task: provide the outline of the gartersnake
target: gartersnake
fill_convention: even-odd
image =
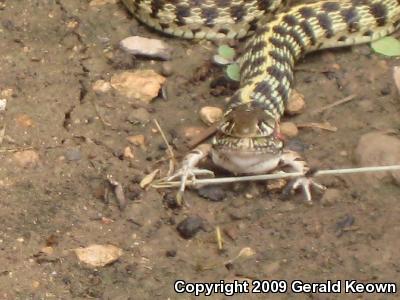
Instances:
[[[274,16],[271,21],[258,27],[246,43],[242,55],[239,60],[241,72],[240,88],[233,96],[226,110],[225,117],[213,141],[212,146],[201,146],[190,153],[183,162],[183,167],[171,178],[181,177],[181,191],[183,192],[187,178],[200,174],[204,174],[204,170],[195,169],[198,162],[210,152],[214,163],[234,173],[266,173],[282,165],[288,165],[295,171],[306,173],[308,167],[298,154],[284,149],[283,144],[279,137],[279,120],[283,113],[293,85],[293,70],[295,62],[306,53],[319,49],[352,45],[373,41],[394,31],[400,26],[400,0],[347,0],[343,1],[323,1],[295,6]],[[280,0],[170,0],[123,0],[127,7],[139,20],[160,31],[180,37],[217,39],[222,38],[241,38],[251,29],[262,16],[277,9],[284,2]],[[307,200],[311,201],[310,185],[320,186],[307,177],[301,177],[294,182],[293,187],[303,186]]]

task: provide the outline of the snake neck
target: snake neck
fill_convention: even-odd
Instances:
[[[391,33],[399,27],[400,11],[400,3],[396,0],[352,0],[350,1],[329,1],[297,6],[284,13],[278,15],[275,20],[264,26],[260,27],[253,37],[249,40],[239,61],[241,68],[241,87],[233,97],[229,109],[245,104],[263,109],[269,115],[278,119],[283,113],[294,81],[293,71],[295,62],[305,54],[312,51],[326,48],[347,46],[369,42]]]

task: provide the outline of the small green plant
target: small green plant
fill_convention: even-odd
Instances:
[[[225,71],[228,78],[234,81],[239,81],[240,79],[240,69],[239,65],[234,61],[236,54],[235,50],[227,45],[221,45],[218,49],[218,54],[214,55],[214,62],[219,65],[226,66],[226,70]]]
[[[391,36],[388,36],[373,42],[371,44],[372,49],[377,53],[391,57],[394,56],[400,56],[400,41],[395,38]]]

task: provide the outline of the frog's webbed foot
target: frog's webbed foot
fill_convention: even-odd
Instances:
[[[180,178],[180,186],[177,197],[178,202],[181,202],[188,180],[192,180],[192,185],[195,185],[196,176],[209,176],[214,177],[214,173],[212,171],[205,169],[201,169],[196,167],[200,161],[209,154],[211,149],[211,145],[207,144],[202,144],[197,147],[186,155],[182,162],[182,166],[172,175],[165,180],[169,182]]]
[[[183,164],[181,168],[176,171],[176,173],[166,179],[168,181],[172,181],[176,179],[180,179],[180,186],[179,190],[182,194],[183,193],[185,189],[187,181],[190,180],[192,181],[192,185],[195,185],[196,177],[197,176],[207,176],[214,177],[214,172],[211,171],[206,169],[202,169],[195,167],[192,166],[188,164]]]
[[[320,184],[314,180],[313,175],[317,171],[313,170],[314,171],[310,170],[306,163],[300,156],[298,153],[291,151],[286,151],[282,156],[282,162],[286,165],[290,166],[295,172],[301,172],[305,175],[294,179],[293,179],[285,189],[284,192],[284,196],[296,190],[301,187],[304,193],[306,201],[311,204],[312,200],[311,188],[313,187],[321,191],[325,191],[326,187]]]
[[[326,187],[322,185],[317,182],[311,177],[307,176],[302,176],[304,177],[299,177],[291,181],[287,187],[284,191],[284,194],[288,194],[298,189],[298,188],[302,188],[305,198],[305,199],[308,203],[312,203],[312,199],[311,188],[313,187],[321,191],[325,191]]]

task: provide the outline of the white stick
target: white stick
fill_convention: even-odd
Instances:
[[[260,181],[265,180],[297,177],[305,175],[301,172],[289,173],[279,172],[281,173],[271,174],[259,175],[236,177],[215,178],[209,179],[204,179],[188,180],[185,185],[214,185],[216,184],[227,183],[249,181]],[[326,175],[336,175],[349,174],[371,172],[393,171],[398,170],[400,171],[400,165],[392,165],[390,166],[364,167],[358,168],[337,169],[333,170],[321,170],[316,172],[313,176],[314,177]],[[158,188],[164,188],[180,186],[180,182],[176,181],[172,181],[170,182],[160,182],[153,184],[153,187]]]

